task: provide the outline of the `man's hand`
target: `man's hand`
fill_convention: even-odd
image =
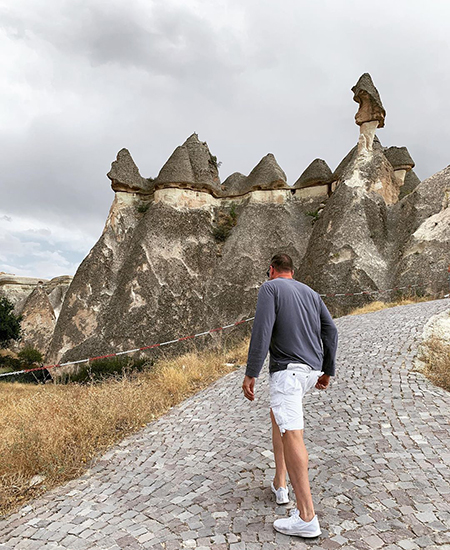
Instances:
[[[254,389],[256,378],[252,377],[250,377],[246,375],[243,382],[242,387],[244,394],[244,395],[248,400],[253,401],[255,397],[254,393]]]
[[[315,386],[316,389],[323,390],[327,389],[328,385],[329,387],[330,379],[330,375],[324,374],[321,376],[320,376]]]

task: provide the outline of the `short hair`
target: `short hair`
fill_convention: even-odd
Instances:
[[[278,272],[283,272],[294,271],[294,268],[292,259],[289,255],[282,253],[273,256],[271,260],[271,266]]]

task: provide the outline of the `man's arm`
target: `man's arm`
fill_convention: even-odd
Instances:
[[[335,372],[335,360],[338,342],[338,334],[336,326],[334,323],[332,318],[322,299],[319,296],[320,304],[321,338],[324,354],[322,371],[324,372],[324,375],[328,375],[328,381],[329,383],[329,376],[334,376]],[[325,389],[328,384],[326,383],[325,387],[320,389]],[[326,379],[322,381],[325,383]]]
[[[257,304],[248,355],[246,372],[242,387],[245,396],[249,401],[254,401],[254,390],[256,377],[258,377],[269,349],[272,332],[275,319],[275,301],[273,291],[268,285],[262,285],[259,291],[258,296]]]
[[[273,292],[273,288],[269,285],[263,284],[259,290],[256,309],[248,355],[246,372],[246,376],[253,378],[258,377],[263,365],[269,349],[274,324],[276,316],[275,309],[275,297]]]

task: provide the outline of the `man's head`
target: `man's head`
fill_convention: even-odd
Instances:
[[[294,272],[294,268],[292,260],[290,256],[284,253],[280,253],[272,257],[268,273],[269,278],[272,279],[279,277],[285,277],[292,278]]]

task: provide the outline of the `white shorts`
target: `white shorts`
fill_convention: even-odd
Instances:
[[[279,371],[270,375],[270,406],[281,433],[282,434],[287,430],[300,430],[304,428],[303,411],[303,398],[307,391],[314,387],[318,379],[323,373],[319,371],[313,370],[310,366],[299,363],[289,363],[286,370]]]

